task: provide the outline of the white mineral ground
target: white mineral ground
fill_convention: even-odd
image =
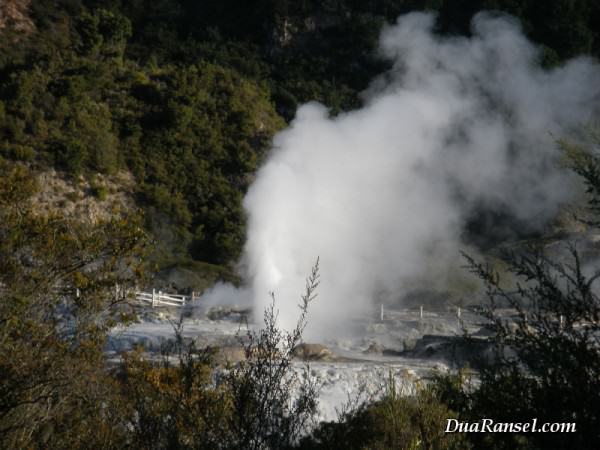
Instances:
[[[435,312],[426,312],[421,320],[419,310],[385,309],[383,322],[378,311],[374,312],[373,316],[356,319],[345,334],[319,343],[327,347],[324,356],[310,362],[310,375],[316,378],[320,386],[319,409],[319,420],[335,420],[339,409],[350,399],[356,399],[361,391],[366,391],[365,396],[381,392],[384,382],[392,373],[401,392],[411,393],[415,386],[415,382],[428,377],[433,370],[446,371],[453,362],[439,344],[447,337],[451,338],[463,334],[455,310]],[[106,350],[111,361],[117,361],[121,352],[129,350],[138,345],[142,345],[149,355],[158,355],[163,345],[175,338],[173,323],[177,322],[182,311],[175,309],[142,307],[141,312],[141,322],[126,327],[117,328],[112,331]],[[183,311],[188,317],[184,319],[182,334],[185,340],[194,340],[198,348],[209,346],[229,350],[229,354],[235,356],[240,344],[236,336],[239,330],[244,333],[241,316],[233,306],[233,314],[229,308],[221,308],[227,315],[217,320],[208,319],[205,311]],[[463,311],[462,318],[469,331],[478,333],[480,320],[472,313]],[[424,335],[439,336],[440,340],[415,349],[417,343]],[[306,363],[298,358],[294,363],[297,371],[302,371]],[[414,350],[411,356],[401,353],[406,350]]]

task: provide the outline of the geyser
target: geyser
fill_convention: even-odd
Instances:
[[[547,72],[538,65],[540,51],[524,37],[517,23],[509,18],[482,13],[473,18],[471,38],[445,37],[433,35],[434,16],[420,13],[404,16],[383,31],[380,44],[382,53],[393,61],[393,68],[374,82],[365,94],[365,107],[332,118],[325,107],[313,102],[300,107],[292,124],[274,138],[272,151],[244,200],[248,216],[247,240],[242,265],[249,288],[236,294],[252,296],[258,319],[275,291],[282,326],[295,324],[300,293],[316,257],[320,255],[322,280],[318,299],[311,307],[308,334],[332,332],[347,318],[375,310],[374,297],[397,295],[423,277],[431,283],[445,279],[448,268],[461,265],[457,250],[467,244],[460,241],[466,219],[478,207],[496,208],[533,227],[545,223],[572,194],[570,174],[559,165],[560,153],[552,136],[563,136],[593,117],[600,93],[600,67],[590,59],[580,58]],[[218,288],[207,296],[217,295]]]

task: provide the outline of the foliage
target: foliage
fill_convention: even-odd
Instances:
[[[341,414],[338,422],[324,423],[319,426],[312,436],[305,438],[299,448],[306,449],[336,448],[353,449],[399,449],[406,450],[467,449],[471,448],[465,435],[444,433],[447,419],[456,418],[457,414],[451,410],[441,401],[435,386],[428,386],[418,383],[416,392],[412,394],[399,389],[391,372],[380,400],[372,402],[367,401]]]
[[[108,328],[128,318],[123,296],[115,297],[115,282],[125,287],[137,277],[138,260],[144,239],[139,223],[133,218],[87,225],[54,215],[43,216],[34,211],[29,199],[36,189],[33,174],[25,166],[2,163],[0,168],[0,322],[0,445],[4,448],[28,448],[37,446],[58,448],[89,445],[110,448],[123,430],[113,422],[111,384],[104,369],[103,346]],[[90,435],[92,429],[98,434]]]
[[[163,355],[160,361],[154,361],[144,358],[141,349],[125,356],[121,373],[121,386],[126,402],[131,407],[131,413],[125,417],[130,431],[128,440],[138,448],[171,448],[175,449],[202,448],[212,449],[225,448],[229,434],[226,421],[231,409],[231,396],[225,389],[213,386],[211,356],[208,351],[197,351],[193,344],[185,346],[179,333],[175,356],[178,362],[174,364],[170,361],[172,349],[164,349]]]
[[[232,417],[228,423],[233,436],[230,449],[282,449],[291,447],[304,434],[312,429],[317,407],[318,393],[316,383],[308,377],[310,372],[308,364],[300,375],[294,371],[292,364],[294,349],[301,343],[302,335],[306,325],[309,303],[314,300],[319,282],[319,262],[318,259],[306,283],[306,289],[301,298],[299,319],[294,329],[290,331],[283,331],[277,327],[277,316],[274,296],[272,305],[264,311],[264,327],[258,331],[248,330],[246,334],[245,353],[246,359],[224,376],[223,381],[231,393],[233,402]]]
[[[288,332],[278,329],[274,303],[265,313],[264,328],[257,331],[249,329],[238,336],[244,348],[245,359],[234,366],[216,368],[210,347],[198,352],[193,343],[183,343],[181,322],[175,326],[176,340],[173,348],[165,348],[160,361],[146,360],[139,352],[128,355],[124,360],[122,381],[124,394],[133,411],[129,416],[128,429],[132,430],[132,442],[144,448],[266,449],[292,448],[302,434],[310,430],[316,410],[317,391],[313,381],[308,378],[308,366],[302,375],[297,374],[292,367],[293,349],[299,344],[307,319],[308,305],[315,297],[315,291],[318,285],[318,261],[307,281],[306,291],[301,300],[299,319],[294,330]],[[171,363],[172,356],[176,357],[176,364]]]
[[[577,432],[561,434],[540,433],[520,434],[470,435],[475,447],[496,448],[597,448],[600,444],[598,429],[600,393],[600,354],[599,339],[600,299],[597,294],[596,281],[600,275],[583,256],[575,243],[568,247],[569,256],[562,261],[548,257],[542,248],[531,248],[524,251],[505,255],[508,270],[517,282],[515,287],[502,284],[499,276],[490,266],[478,262],[467,256],[468,267],[486,285],[489,302],[482,312],[494,334],[491,341],[494,345],[493,357],[481,363],[479,388],[469,390],[460,382],[443,381],[437,385],[443,393],[443,400],[467,419],[478,420],[484,417],[500,422],[530,422],[536,419],[541,423],[575,422]],[[591,147],[563,144],[575,171],[583,177],[590,200],[590,210],[595,218],[586,222],[597,227],[598,196],[600,185],[598,156]],[[507,318],[498,305],[507,305],[515,311],[515,317]]]
[[[265,314],[265,328],[258,331],[249,330],[239,336],[247,359],[236,366],[216,368],[212,349],[199,350],[183,341],[180,323],[176,331],[175,348],[166,348],[160,360],[148,359],[139,351],[125,355],[121,367],[108,368],[103,351],[109,329],[133,319],[124,291],[140,281],[140,258],[144,240],[140,222],[133,217],[94,224],[85,224],[56,215],[42,216],[34,210],[29,200],[37,189],[34,173],[24,165],[2,162],[0,184],[0,444],[4,448],[241,448],[282,448],[292,446],[303,432],[308,430],[315,413],[317,392],[307,373],[297,374],[292,367],[292,350],[299,342],[306,323],[309,303],[314,299],[318,281],[318,262],[308,280],[297,326],[290,334],[277,328],[274,306]],[[115,292],[115,282],[122,288]]]
[[[56,2],[37,0],[30,8],[35,30],[18,36],[6,29],[0,36],[0,156],[35,163],[41,167],[52,165],[72,175],[128,169],[137,176],[139,204],[145,208],[146,225],[159,243],[154,256],[157,263],[179,256],[224,266],[236,260],[241,250],[245,216],[240,202],[271,138],[285,121],[293,118],[297,104],[314,99],[326,103],[334,114],[361,105],[359,93],[388,66],[375,55],[380,27],[401,14],[416,10],[432,10],[438,12],[438,31],[451,34],[468,34],[470,18],[480,9],[494,9],[512,14],[522,21],[526,33],[545,48],[545,63],[554,64],[581,53],[600,55],[597,25],[600,9],[592,0],[559,0],[550,5],[540,0],[415,0],[298,2],[255,0],[243,3],[230,1],[149,0],[121,1],[73,0]]]
[[[87,172],[111,173],[124,168],[133,172],[138,180],[140,203],[146,207],[147,227],[159,238],[160,232],[176,236],[177,247],[167,241],[157,259],[168,257],[173,253],[190,254],[200,260],[222,264],[236,259],[242,246],[244,218],[240,202],[249,180],[248,175],[254,171],[272,133],[281,126],[264,89],[246,80],[234,71],[210,63],[198,62],[184,67],[165,65],[160,68],[142,67],[132,62],[122,63],[124,43],[131,30],[126,18],[100,9],[93,15],[86,13],[73,22],[70,41],[57,57],[39,49],[36,63],[25,67],[14,67],[9,76],[0,83],[4,120],[0,127],[0,154],[8,158],[34,161],[38,166],[54,165],[72,176]]]
[[[494,333],[495,359],[484,365],[480,373],[481,385],[470,397],[469,413],[476,417],[488,417],[500,422],[513,421],[529,422],[535,418],[542,422],[576,422],[577,433],[556,435],[539,433],[528,436],[529,443],[519,443],[527,448],[532,444],[536,448],[597,448],[600,440],[596,425],[598,420],[600,353],[598,349],[600,302],[592,287],[598,275],[586,275],[576,248],[571,246],[571,261],[564,263],[557,263],[538,251],[510,256],[511,271],[520,281],[515,292],[510,292],[500,287],[498,276],[486,266],[469,259],[470,269],[486,283],[490,304],[484,313],[491,322]],[[520,436],[494,436],[495,448],[515,448]],[[500,298],[517,311],[517,320],[508,320],[499,313],[496,306]],[[487,436],[478,445],[489,445],[491,437]]]

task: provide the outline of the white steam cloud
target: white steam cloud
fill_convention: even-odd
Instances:
[[[275,136],[272,152],[247,195],[248,231],[243,264],[259,318],[270,300],[268,292],[275,292],[282,325],[293,325],[298,315],[299,296],[316,257],[320,255],[322,282],[317,300],[311,306],[309,332],[331,333],[348,318],[373,310],[376,297],[400,297],[410,284],[424,275],[441,280],[448,267],[462,264],[458,254],[465,222],[480,207],[502,210],[525,224],[544,224],[573,193],[568,173],[558,165],[560,154],[552,136],[561,136],[591,119],[600,96],[600,66],[582,57],[549,72],[539,68],[539,52],[523,35],[518,25],[511,19],[483,13],[474,18],[471,38],[440,37],[433,34],[434,16],[420,13],[404,16],[381,33],[381,51],[395,63],[392,70],[374,82],[366,94],[364,108],[331,118],[324,106],[313,102],[301,107],[289,128]]]

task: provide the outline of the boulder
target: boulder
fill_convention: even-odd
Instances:
[[[296,346],[293,350],[293,356],[300,359],[305,360],[330,361],[335,359],[335,355],[325,346],[321,344],[315,344],[303,343]]]
[[[371,342],[367,349],[362,352],[365,354],[382,354],[384,350],[383,346],[379,343],[375,342]]]

